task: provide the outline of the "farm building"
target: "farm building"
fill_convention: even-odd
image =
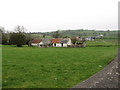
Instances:
[[[39,46],[39,44],[40,44],[42,40],[37,39],[33,39],[31,42],[31,46]]]
[[[43,38],[45,39],[42,39],[40,43],[37,45],[40,47],[51,47],[52,45],[51,39]]]
[[[97,36],[95,37],[97,38],[101,38],[105,35],[101,34]]]
[[[84,44],[83,42],[81,43],[82,40],[78,38],[76,39],[77,41],[73,44],[70,38],[58,38],[50,39],[44,38],[39,40],[35,39],[31,41],[31,46],[45,47],[73,47],[71,46],[78,47],[85,47],[86,46],[84,41]]]
[[[52,43],[53,47],[67,47],[67,46],[72,44],[71,41],[71,39],[67,38],[65,39],[52,39]]]
[[[56,39],[52,39],[52,43],[53,47],[61,47],[62,45],[61,44],[61,40],[63,39],[57,39],[59,38]]]
[[[61,46],[63,47],[67,47],[68,45],[72,45],[71,39],[68,38],[66,39],[61,40]]]
[[[93,41],[97,38],[95,37],[89,37],[85,39],[89,41]]]

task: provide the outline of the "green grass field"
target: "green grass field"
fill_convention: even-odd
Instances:
[[[88,47],[99,47],[97,46],[101,47],[105,47],[116,46],[118,45],[118,40],[116,39],[98,39],[94,41],[87,41],[86,44]]]
[[[117,56],[117,47],[113,45],[114,46],[106,47],[96,47],[76,48],[45,48],[29,47],[25,46],[23,47],[7,46],[3,46],[3,57],[2,55],[3,61],[3,79],[2,84],[3,82],[3,88],[68,88],[72,87],[77,84],[88,78],[105,67],[107,64]],[[92,42],[88,42],[89,44]]]

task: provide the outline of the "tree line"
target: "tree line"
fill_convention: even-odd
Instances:
[[[20,25],[16,26],[13,32],[10,32],[6,31],[4,27],[0,27],[0,44],[7,45],[17,45],[17,47],[21,47],[22,45],[26,45],[30,46],[30,42],[33,38],[34,39],[31,34],[32,33],[26,33],[25,31],[26,29],[22,26],[18,26]],[[53,33],[52,36],[54,38],[62,38],[62,35],[58,32],[60,31],[57,31]],[[42,38],[46,38],[46,35],[48,34],[44,33],[40,33],[43,35]]]
[[[25,44],[29,45],[29,40],[30,42],[31,38],[30,34],[29,34],[25,32],[25,28],[22,26],[18,26],[20,25],[16,26],[13,32],[9,32],[5,31],[6,30],[2,27],[0,27],[0,35],[1,39],[0,40],[1,40],[0,44],[7,45],[17,45],[17,47],[21,47],[23,45],[27,45]]]
[[[35,34],[44,35],[38,39],[43,38],[47,38],[45,37],[50,36],[52,38],[71,38],[73,44],[74,43],[77,41],[75,38],[77,36],[84,38],[89,36],[89,35],[93,36],[100,35],[98,34],[103,34],[105,39],[106,38],[108,38],[106,37],[111,38],[109,37],[114,38],[114,36],[117,36],[117,32],[115,31],[108,31],[110,30],[106,31],[93,31],[95,30],[91,31],[91,30],[89,31],[81,29],[83,30],[66,30],[62,31],[60,30],[52,32],[47,32],[43,33],[39,32],[38,34],[38,32],[34,33],[36,32],[32,33],[27,33],[25,28],[22,26],[18,26],[20,25],[16,26],[13,32],[10,32],[6,31],[4,27],[0,27],[0,44],[7,45],[18,45],[16,46],[21,47],[23,45],[30,45],[30,42],[29,41],[35,38],[37,38],[32,35],[33,34]],[[90,34],[88,35],[86,34]]]

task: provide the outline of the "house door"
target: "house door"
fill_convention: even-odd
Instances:
[[[54,43],[54,46],[56,46],[56,43]]]
[[[61,43],[62,48],[63,47],[63,43]]]

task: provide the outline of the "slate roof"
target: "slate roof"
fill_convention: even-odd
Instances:
[[[66,43],[70,40],[61,40],[61,43]]]
[[[51,39],[43,38],[45,39],[42,39],[43,44],[51,44],[51,42],[52,44]]]

